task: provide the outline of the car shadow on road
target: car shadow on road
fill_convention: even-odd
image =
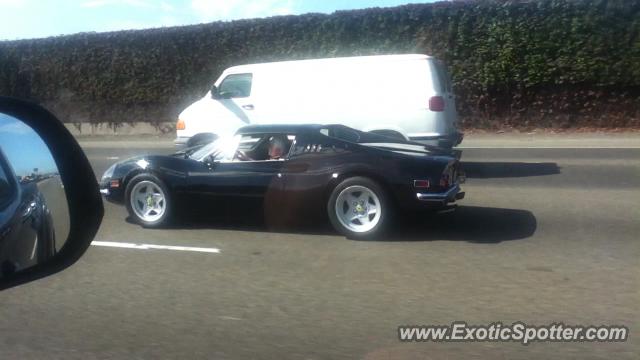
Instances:
[[[461,241],[484,244],[499,243],[504,241],[519,240],[531,237],[537,229],[537,220],[533,213],[527,210],[470,206],[459,206],[454,212],[421,217],[413,216],[400,224],[397,231],[390,233],[389,241],[421,241],[438,240]]]
[[[376,240],[388,242],[417,241],[465,241],[473,243],[486,244],[499,243],[504,241],[519,240],[531,237],[537,229],[537,220],[533,213],[527,210],[470,206],[459,206],[454,212],[439,214],[433,212],[416,214],[405,216],[394,224],[393,228]],[[248,216],[245,212],[244,216],[228,216],[215,218],[195,216],[183,217],[164,229],[179,230],[193,230],[204,229],[279,233],[309,235],[317,235],[334,236],[338,235],[327,220],[320,220],[307,225],[295,224],[284,227],[282,225],[275,227],[265,223],[264,217],[254,213]]]
[[[524,162],[462,162],[462,168],[465,172],[467,178],[477,178],[481,179],[494,178],[502,178],[525,177],[552,175],[560,174],[560,168],[557,163],[551,162],[530,163]]]

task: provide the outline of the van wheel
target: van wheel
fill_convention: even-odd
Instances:
[[[396,131],[390,130],[374,130],[369,132],[379,135],[385,136],[391,138],[395,140],[401,140],[406,141],[406,138],[400,133]]]
[[[200,133],[195,135],[188,139],[186,146],[188,148],[204,145],[216,140],[219,137],[215,134],[211,133]]]
[[[385,192],[376,182],[364,177],[353,177],[345,180],[335,187],[329,199],[327,208],[329,218],[334,228],[348,238],[355,239],[372,239],[380,236],[386,231],[392,215],[387,196]]]
[[[134,177],[129,183],[126,188],[125,195],[125,202],[127,210],[131,218],[136,222],[146,227],[158,227],[168,224],[171,213],[172,200],[169,192],[164,182],[154,175],[150,174],[141,174]]]

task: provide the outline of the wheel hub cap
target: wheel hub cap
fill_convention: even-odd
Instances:
[[[358,185],[354,185],[346,188],[338,195],[335,206],[335,211],[338,219],[341,224],[351,231],[356,232],[366,232],[374,228],[380,220],[380,214],[381,210],[380,201],[377,195],[370,189],[366,187]]]
[[[142,181],[134,185],[130,195],[131,199],[131,208],[137,217],[145,221],[151,222],[160,219],[164,214],[167,206],[163,190],[156,183],[149,181]]]

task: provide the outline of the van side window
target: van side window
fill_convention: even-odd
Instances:
[[[252,74],[248,73],[249,74],[233,74],[226,76],[219,86],[219,93],[222,98],[238,98],[249,97],[251,93],[252,83]]]

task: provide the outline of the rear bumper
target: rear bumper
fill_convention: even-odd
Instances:
[[[110,202],[118,204],[123,204],[124,200],[124,192],[122,188],[118,187],[119,188],[114,188],[109,185],[109,179],[105,181],[101,181],[100,186],[100,192],[104,199]]]
[[[433,193],[416,193],[416,198],[422,203],[434,205],[445,205],[461,200],[465,197],[465,192],[462,191],[460,185],[456,184],[449,189],[443,192]]]

